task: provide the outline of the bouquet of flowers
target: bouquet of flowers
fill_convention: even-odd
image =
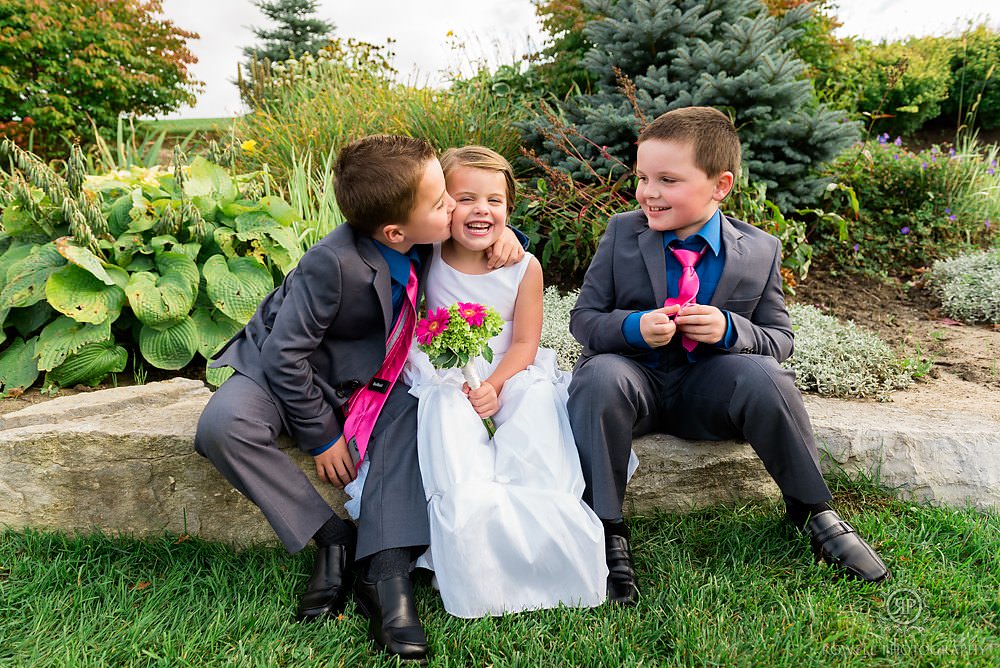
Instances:
[[[489,339],[499,334],[503,327],[503,319],[495,310],[477,303],[458,302],[447,307],[430,310],[425,318],[418,321],[416,328],[416,336],[419,348],[427,354],[433,366],[439,369],[460,367],[466,381],[472,389],[477,389],[482,383],[472,364],[473,359],[480,355],[488,362],[492,362],[493,352],[488,343]],[[491,417],[482,420],[491,439],[497,429]]]

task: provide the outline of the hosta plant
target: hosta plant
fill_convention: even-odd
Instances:
[[[47,389],[79,384],[98,385],[108,374],[124,371],[132,355],[154,368],[173,370],[188,366],[198,355],[207,360],[250,318],[259,302],[297,262],[303,251],[292,226],[299,217],[288,204],[276,197],[245,198],[257,185],[250,176],[235,176],[200,157],[186,163],[176,154],[174,169],[134,168],[101,175],[85,175],[79,148],[73,149],[64,177],[9,141],[0,145],[0,371],[0,394],[14,394],[42,379]],[[208,381],[220,383],[225,372],[207,369]]]

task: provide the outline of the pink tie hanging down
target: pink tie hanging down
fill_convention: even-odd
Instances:
[[[670,247],[671,251],[682,267],[681,275],[678,284],[678,292],[677,297],[669,298],[665,301],[664,306],[678,305],[682,308],[691,304],[695,304],[700,284],[698,276],[695,270],[695,266],[708,249],[706,245],[700,252]],[[699,342],[690,339],[686,336],[682,336],[681,343],[686,351],[692,352]]]
[[[406,299],[387,341],[387,354],[381,367],[368,385],[357,390],[347,403],[347,415],[344,426],[344,439],[349,442],[353,438],[359,454],[357,465],[359,467],[364,458],[374,427],[381,410],[405,363],[413,336],[416,319],[417,274],[411,263],[410,274],[406,288]]]

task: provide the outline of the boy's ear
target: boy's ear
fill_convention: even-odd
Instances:
[[[733,173],[729,171],[724,171],[718,176],[713,197],[717,201],[722,201],[729,193],[732,189],[734,184],[735,178]]]
[[[390,243],[400,243],[406,240],[406,237],[402,225],[391,223],[382,227],[382,233],[386,241]]]

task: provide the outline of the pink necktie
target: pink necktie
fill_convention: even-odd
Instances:
[[[700,281],[696,272],[695,266],[707,250],[707,245],[699,252],[678,248],[669,247],[671,251],[682,267],[681,275],[678,284],[678,292],[677,297],[667,299],[664,306],[668,306],[676,304],[682,307],[695,303],[700,285]],[[681,342],[686,352],[692,352],[699,343],[690,339],[686,336],[682,336]]]
[[[344,425],[344,437],[349,442],[353,437],[359,454],[358,468],[364,458],[375,423],[386,400],[405,363],[413,335],[416,318],[415,307],[417,292],[417,274],[411,262],[410,274],[406,288],[406,299],[387,342],[387,353],[381,368],[368,385],[357,390],[347,403],[347,415]]]

